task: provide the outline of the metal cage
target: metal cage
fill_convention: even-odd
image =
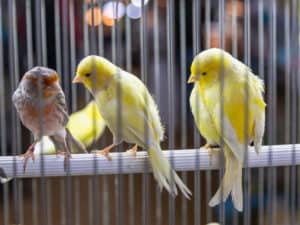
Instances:
[[[1,185],[0,224],[44,225],[59,224],[94,224],[155,225],[220,224],[270,224],[293,225],[300,224],[300,144],[300,102],[299,89],[300,85],[299,66],[299,0],[120,0],[116,1],[98,0],[0,0],[0,109],[1,141],[0,176],[14,179]],[[135,158],[124,152],[129,145],[123,143],[111,154],[112,161],[95,154],[75,154],[70,157],[68,171],[64,170],[62,157],[37,153],[35,162],[29,160],[25,174],[22,168],[22,158],[18,156],[28,147],[32,140],[30,133],[21,123],[11,100],[12,95],[25,71],[37,65],[50,67],[58,71],[70,114],[82,108],[93,98],[82,86],[73,85],[71,81],[76,72],[76,65],[86,55],[101,55],[127,71],[136,75],[144,82],[157,104],[165,131],[165,137],[161,144],[164,154],[193,193],[189,201],[181,193],[175,198],[159,188],[153,178],[146,150],[139,150]],[[223,48],[247,65],[265,82],[266,90],[264,98],[267,104],[266,113],[266,126],[263,149],[258,156],[251,147],[246,146],[243,176],[244,210],[240,213],[235,210],[230,199],[217,207],[209,208],[208,203],[220,182],[224,173],[224,160],[221,153],[219,160],[210,162],[208,152],[199,148],[206,143],[194,123],[188,100],[192,87],[187,82],[193,57],[201,51],[213,47]],[[99,149],[113,142],[111,134],[107,128],[87,149]]]

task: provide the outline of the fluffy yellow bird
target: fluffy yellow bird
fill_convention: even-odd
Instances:
[[[95,101],[91,101],[82,109],[78,111],[71,114],[68,122],[67,127],[72,135],[74,137],[78,140],[79,140],[87,147],[91,145],[95,140],[99,139],[103,132],[106,126],[104,121],[97,108]]]
[[[227,199],[230,193],[235,207],[238,211],[243,211],[242,174],[242,170],[245,151],[245,141],[248,140],[248,144],[254,142],[255,149],[258,154],[260,152],[265,126],[265,103],[263,99],[264,87],[263,81],[253,74],[249,68],[226,52],[220,49],[213,48],[204,51],[197,55],[194,59],[191,66],[191,74],[187,83],[195,83],[194,87],[190,96],[190,104],[195,121],[200,132],[207,142],[204,148],[211,150],[213,145],[220,145],[221,137],[221,127],[223,127],[223,134],[225,161],[225,172],[223,180],[218,190],[208,204],[212,207]],[[222,113],[222,101],[220,95],[221,74],[223,77],[223,118],[221,118]],[[246,100],[246,85],[248,85],[248,106]],[[249,113],[245,113],[247,108]]]
[[[155,103],[144,84],[135,76],[123,70],[102,57],[96,56],[88,56],[81,61],[77,68],[77,74],[73,81],[76,83],[83,83],[88,90],[92,93],[98,106],[98,108],[106,124],[112,133],[114,138],[113,144],[103,150],[97,152],[108,155],[109,151],[115,146],[124,141],[135,144],[134,150],[138,146],[143,148],[147,148],[154,176],[162,190],[164,186],[170,194],[177,195],[177,189],[176,184],[183,194],[188,198],[191,193],[172,168],[169,161],[164,157],[160,146],[160,142],[163,138],[164,132],[160,119],[158,110]],[[120,120],[118,120],[118,106],[121,103],[122,110],[120,114]],[[144,130],[147,130],[147,140],[145,140],[146,135]],[[118,96],[121,96],[119,104],[118,101]],[[121,137],[117,136],[121,131]],[[122,124],[117,123],[122,120]],[[120,87],[120,92],[117,91]]]

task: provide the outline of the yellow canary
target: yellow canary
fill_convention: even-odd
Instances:
[[[213,48],[204,51],[197,55],[194,59],[191,66],[191,74],[187,83],[195,83],[190,98],[190,104],[196,124],[202,135],[206,139],[207,143],[204,147],[211,151],[212,146],[221,144],[221,138],[223,138],[225,159],[225,172],[223,180],[218,190],[208,204],[212,207],[227,199],[228,195],[231,193],[233,203],[235,208],[239,211],[243,211],[242,176],[242,172],[245,150],[245,146],[253,142],[257,153],[260,151],[265,127],[265,103],[263,99],[264,87],[263,81],[253,74],[249,68],[226,52],[220,49]],[[221,80],[223,80],[223,88],[221,88]]]
[[[81,61],[77,68],[77,74],[73,81],[75,83],[83,83],[88,90],[92,93],[98,106],[98,108],[106,124],[112,133],[114,138],[113,144],[107,147],[103,150],[97,152],[108,156],[109,151],[116,145],[123,141],[135,144],[133,151],[136,151],[137,146],[147,149],[154,176],[161,188],[165,187],[169,193],[177,195],[177,184],[182,193],[188,198],[191,193],[172,168],[169,161],[164,157],[160,146],[160,142],[163,138],[164,130],[161,124],[158,110],[156,105],[150,94],[144,84],[135,76],[123,70],[102,57],[96,56],[88,56]]]
[[[92,101],[86,105],[83,109],[72,114],[71,115],[68,122],[67,127],[74,138],[81,141],[86,147],[90,146],[91,144],[101,136],[106,126],[104,121],[97,108],[95,101]]]
[[[78,111],[71,114],[67,123],[67,127],[72,136],[82,143],[86,147],[90,146],[94,140],[97,140],[102,134],[105,128],[105,123],[98,110],[95,102],[91,100],[91,102],[87,104],[84,108]],[[41,152],[44,154],[56,154],[55,148],[52,142],[49,138],[45,136],[41,141],[36,144],[34,154],[38,156]],[[78,153],[74,151],[78,148],[73,148],[71,145],[70,151],[73,153]]]

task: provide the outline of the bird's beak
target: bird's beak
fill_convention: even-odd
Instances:
[[[188,83],[195,83],[193,82],[197,81],[196,75],[195,77],[193,74],[191,74],[187,82]]]
[[[77,74],[73,80],[72,83],[82,83],[83,82],[81,77]]]

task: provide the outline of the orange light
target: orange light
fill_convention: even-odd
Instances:
[[[114,26],[114,19],[112,18],[110,18],[106,16],[103,14],[102,17],[103,24],[110,27]]]
[[[90,8],[86,13],[85,17],[86,21],[89,26],[96,26],[100,25],[101,21],[101,9],[98,7],[93,7],[95,8]],[[93,21],[92,18],[92,13],[93,15]]]
[[[235,4],[236,10],[236,16],[239,17],[243,17],[244,13],[244,3],[242,2],[237,1],[236,3],[235,1],[236,6]],[[229,1],[226,5],[226,12],[228,16],[233,16],[234,5],[230,2]]]

